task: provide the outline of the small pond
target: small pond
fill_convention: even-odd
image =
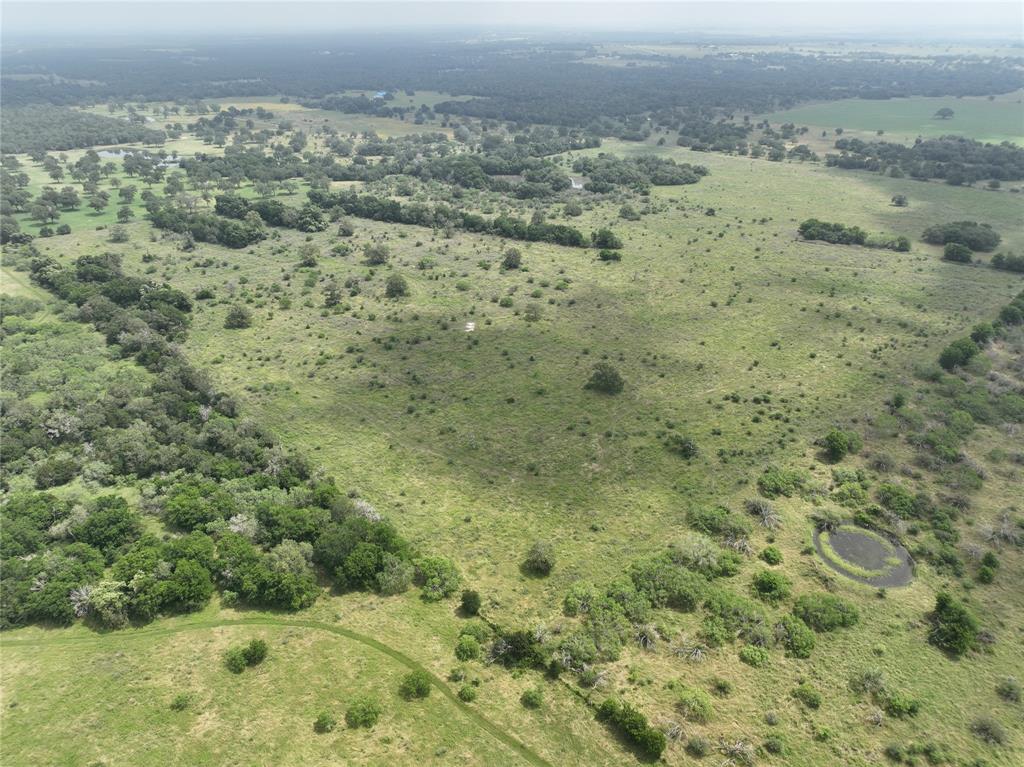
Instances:
[[[815,531],[814,536],[814,545],[819,555],[831,569],[858,582],[882,588],[894,588],[908,585],[913,580],[913,561],[908,551],[902,546],[877,532],[848,525],[829,531]]]

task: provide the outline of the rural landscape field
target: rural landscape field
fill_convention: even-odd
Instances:
[[[709,36],[691,31],[440,26],[412,32],[380,16],[374,31],[267,29],[218,38],[159,30],[90,40],[5,31],[0,90],[2,201],[0,440],[0,763],[12,766],[281,765],[1022,765],[1024,754],[1024,42],[1012,36],[798,35],[781,15],[770,35]],[[983,3],[993,25],[1008,7]]]

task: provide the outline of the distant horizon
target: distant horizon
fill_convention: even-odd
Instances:
[[[376,31],[397,35],[450,33],[491,35],[540,34],[581,38],[623,36],[668,40],[780,40],[788,41],[858,40],[967,42],[990,41],[1019,44],[1024,40],[1024,5],[1010,2],[813,2],[733,1],[612,3],[608,2],[435,2],[431,0],[368,2],[310,2],[282,3],[230,0],[200,4],[197,0],[117,2],[78,2],[39,0],[3,3],[3,41],[92,43],[144,36],[146,40],[259,36],[294,37]]]

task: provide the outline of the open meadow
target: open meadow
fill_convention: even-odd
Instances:
[[[213,95],[75,106],[119,129],[141,113],[153,129],[180,122],[173,138],[4,153],[5,226],[2,271],[3,415],[0,761],[9,766],[146,767],[153,765],[712,765],[1012,767],[1024,763],[1022,538],[1024,375],[1024,200],[1019,147],[1005,147],[1004,168],[961,157],[967,178],[900,156],[868,171],[752,150],[763,134],[728,118],[675,110],[558,125],[489,116],[507,102],[460,96],[452,84],[406,91],[384,76],[400,112],[355,114],[300,105],[298,97]],[[811,128],[793,139],[824,155],[838,136],[899,142],[950,134],[1024,147],[1020,89],[991,97],[816,100],[755,118]],[[600,71],[721,54],[713,45],[636,43],[588,46]],[[842,65],[842,44],[733,45],[735,56],[829,53]],[[509,46],[515,56],[546,67],[566,50]],[[438,59],[458,84],[480,56],[475,41],[464,59]],[[943,55],[911,44],[886,48],[892,55]],[[310,92],[373,97],[365,85]]]

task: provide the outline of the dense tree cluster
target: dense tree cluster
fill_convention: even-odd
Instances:
[[[302,456],[283,450],[264,430],[237,415],[234,401],[213,389],[206,376],[183,360],[174,344],[186,331],[192,302],[175,289],[124,275],[117,255],[83,255],[67,268],[25,246],[17,259],[30,266],[33,279],[77,307],[78,315],[104,335],[112,355],[135,360],[144,369],[132,377],[130,365],[113,385],[82,386],[81,370],[68,368],[74,384],[35,404],[44,338],[29,324],[41,307],[30,301],[14,301],[4,321],[5,332],[20,332],[12,354],[4,357],[5,389],[19,397],[21,405],[3,410],[3,482],[26,476],[39,489],[14,492],[0,510],[0,549],[5,575],[0,590],[0,627],[36,622],[66,623],[80,617],[107,627],[148,620],[165,613],[200,609],[219,587],[225,601],[287,609],[305,608],[319,596],[318,573],[323,573],[341,589],[370,589],[394,595],[419,582],[427,600],[449,597],[461,586],[458,571],[443,557],[421,557],[364,501],[342,495],[332,480],[315,475]],[[120,482],[140,483],[145,502],[137,509],[113,491],[90,498],[83,504],[66,502],[45,491],[81,477],[104,487]],[[158,517],[173,534],[165,539],[143,534],[142,514]]]
[[[504,214],[490,220],[478,214],[461,212],[442,204],[432,206],[421,203],[404,203],[372,195],[346,191],[331,193],[312,189],[308,194],[310,202],[324,210],[336,210],[341,214],[382,221],[440,228],[449,227],[524,241],[540,241],[575,247],[585,247],[589,244],[587,239],[578,229],[566,225],[541,222],[528,222]]]
[[[994,268],[1013,272],[1024,273],[1024,255],[1019,255],[1012,253],[996,253],[991,260],[991,264]]]
[[[4,51],[4,71],[52,72],[60,78],[4,78],[3,107],[32,103],[70,104],[129,100],[144,92],[153,100],[186,104],[205,98],[291,94],[309,104],[407,118],[414,108],[394,106],[390,91],[380,98],[336,94],[349,90],[376,91],[390,83],[402,83],[406,88],[472,95],[475,99],[442,101],[431,108],[432,113],[535,123],[583,126],[605,117],[625,118],[659,110],[715,108],[766,111],[801,101],[858,97],[883,99],[911,95],[984,95],[1020,89],[1022,78],[1013,59],[947,59],[942,62],[879,58],[875,53],[837,57],[783,53],[711,54],[696,58],[634,54],[658,66],[610,67],[583,63],[581,59],[598,54],[598,48],[545,43],[532,39],[464,43],[394,37],[389,45],[354,35],[330,40],[331,54],[323,53],[325,42],[308,39],[265,41],[259,46],[225,46],[219,42],[197,44],[188,51],[152,50],[128,67],[107,48],[33,48]]]
[[[655,186],[694,184],[709,172],[705,166],[677,163],[673,160],[649,155],[625,159],[603,153],[595,157],[589,156],[580,158],[572,165],[575,171],[589,177],[583,188],[589,191],[601,193],[610,192],[621,186],[640,191]]]
[[[937,245],[958,244],[962,245],[973,251],[990,251],[995,249],[1001,241],[1001,237],[990,225],[971,221],[957,221],[944,224],[938,224],[925,229],[921,238],[926,242]]]
[[[800,224],[799,229],[800,236],[806,240],[819,240],[834,244],[851,244],[864,245],[867,240],[867,233],[859,227],[821,221],[817,219],[808,219]]]
[[[26,153],[50,150],[64,150],[87,147],[138,142],[149,144],[162,144],[166,137],[165,132],[123,120],[64,107],[39,104],[29,106],[15,107],[4,106],[0,114],[0,133],[2,137],[2,150],[6,153]],[[5,89],[9,81],[5,79],[4,83]]]
[[[647,759],[659,759],[666,746],[668,740],[662,731],[650,725],[646,717],[632,705],[610,698],[599,704],[597,712],[598,719],[614,727],[633,743]]]
[[[831,166],[850,169],[863,169],[899,177],[907,176],[917,179],[942,179],[952,185],[969,184],[985,179],[1008,180],[1024,180],[1024,149],[1008,142],[989,144],[958,136],[944,136],[936,139],[919,139],[911,146],[881,141],[866,141],[850,138],[839,138],[834,145],[840,153],[826,155],[826,163]]]

